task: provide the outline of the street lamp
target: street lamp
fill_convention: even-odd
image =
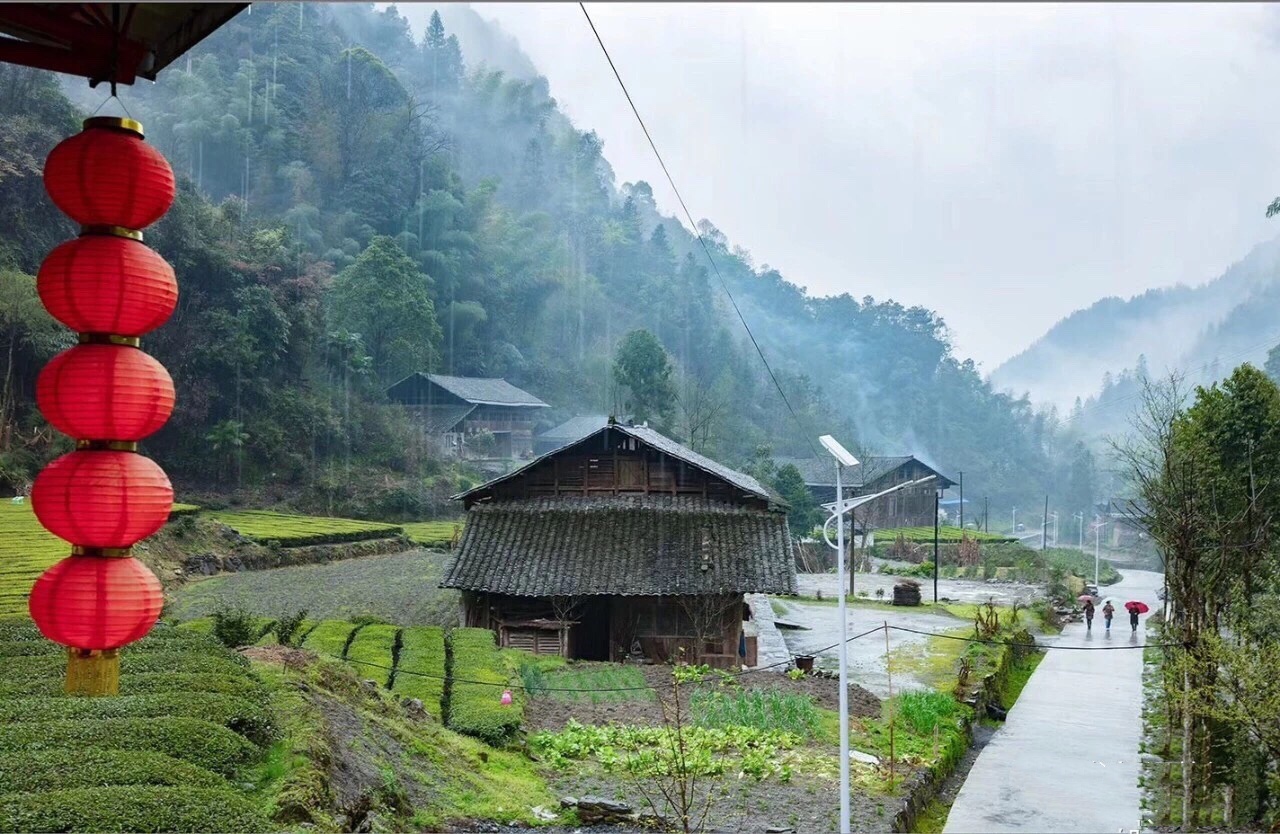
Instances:
[[[858,460],[830,435],[819,437],[820,442],[835,460],[836,480],[836,506],[831,518],[837,519],[837,572],[839,580],[838,609],[840,640],[838,655],[839,674],[840,762],[840,834],[850,834],[850,777],[848,723],[847,644],[848,633],[846,600],[844,522],[841,506],[844,501],[842,478],[842,466],[857,466]]]
[[[1084,512],[1075,512],[1072,517],[1078,521],[1079,541],[1078,548],[1083,550],[1083,530]]]
[[[1016,517],[1017,509],[1016,505],[1012,510],[1012,528],[1011,532],[1014,537],[1016,537],[1017,531]]]
[[[847,605],[846,596],[848,588],[845,579],[844,514],[884,496],[903,489],[921,485],[933,480],[935,475],[899,484],[877,493],[845,499],[843,495],[842,466],[855,466],[859,461],[831,436],[822,436],[819,440],[836,461],[836,501],[821,506],[831,514],[823,526],[823,536],[828,545],[837,550],[838,596],[838,610],[840,637],[838,656],[840,688],[839,695],[840,745],[840,783],[841,803],[840,834],[847,834],[851,831],[849,799],[850,787],[848,720],[847,644],[848,638]],[[837,542],[831,542],[828,529],[834,521],[837,527]]]
[[[1054,546],[1057,547],[1059,542],[1058,535],[1058,527],[1059,515],[1057,511],[1054,511],[1051,515],[1053,522],[1053,538]]]

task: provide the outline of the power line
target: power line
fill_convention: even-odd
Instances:
[[[940,633],[889,624],[888,629],[919,635],[985,645],[993,645],[1056,651],[1071,650],[1082,651],[1132,650],[1149,648],[1162,649],[1182,647],[1180,643],[1164,643],[1089,647],[1017,642]],[[438,675],[325,653],[320,653],[329,658],[356,665],[365,666],[404,675],[442,681],[449,680],[454,684],[488,686],[529,691],[530,687],[522,683],[485,681]],[[655,686],[647,685],[639,686],[587,688],[571,688],[547,686],[531,687],[534,694],[549,692],[590,694],[597,693],[646,691],[674,686],[670,684]],[[736,679],[792,663],[797,655],[792,655],[785,660],[733,673],[727,673],[724,677]],[[849,638],[847,643],[885,631],[886,625],[882,624]],[[819,649],[811,650],[811,654],[822,654],[841,645],[837,642]]]
[[[820,457],[812,436],[789,401],[765,355],[732,294],[704,238],[693,219],[692,215],[631,96],[604,42],[583,2],[578,3],[597,41],[675,196],[693,232],[732,306],[779,394],[814,455]]]

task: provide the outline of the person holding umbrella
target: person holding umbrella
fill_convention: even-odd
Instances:
[[[1115,609],[1110,599],[1105,602],[1102,612],[1104,617],[1106,630],[1109,633]]]
[[[1085,594],[1078,598],[1082,605],[1086,621],[1087,631],[1091,631],[1092,623],[1095,613],[1095,607],[1093,599],[1090,595]]]
[[[1149,610],[1147,605],[1139,601],[1132,600],[1124,604],[1129,613],[1132,634],[1136,632],[1139,622],[1139,615]]]

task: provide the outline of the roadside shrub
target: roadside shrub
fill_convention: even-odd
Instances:
[[[35,722],[0,727],[0,758],[20,752],[89,747],[117,750],[148,750],[172,756],[219,773],[229,774],[258,755],[258,750],[252,743],[225,727],[206,721],[188,718],[120,719]]]
[[[276,622],[274,631],[279,642],[282,646],[295,646],[295,639],[302,637],[302,627],[306,619],[307,611],[303,609],[294,613],[280,617]]]
[[[950,694],[934,691],[909,691],[897,696],[897,713],[912,730],[919,735],[928,735],[945,722],[952,721],[957,714],[958,704]]]
[[[265,831],[270,826],[249,801],[234,791],[203,788],[138,786],[121,786],[72,789],[0,796],[0,832],[50,831],[101,832],[133,831],[150,832]]]
[[[131,785],[166,785],[199,788],[230,788],[225,779],[217,774],[182,760],[151,751],[86,749],[82,750],[53,750],[17,753],[0,758],[0,794],[42,792],[54,785],[61,789]]]
[[[402,631],[400,652],[392,689],[395,694],[403,698],[417,698],[422,701],[425,709],[438,719],[441,715],[441,705],[445,672],[445,657],[444,630],[438,627],[410,627]]]
[[[511,705],[502,705],[499,698],[509,682],[491,630],[477,628],[458,628],[449,633],[452,655],[452,682],[447,725],[452,729],[478,738],[496,746],[508,742],[519,729],[522,715],[521,694],[517,686],[512,688],[515,699]]]
[[[257,618],[245,611],[238,609],[222,609],[213,613],[212,635],[226,647],[233,649],[251,645],[257,640],[263,629]]]
[[[231,696],[207,693],[198,695],[192,692],[141,695],[122,695],[110,698],[21,698],[0,700],[0,725],[65,720],[94,720],[128,718],[158,718],[163,717],[196,718],[224,726],[259,744],[267,744],[275,734],[274,721],[262,705]]]
[[[393,650],[399,627],[392,625],[369,625],[358,629],[346,650],[346,660],[354,665],[356,673],[362,677],[378,681],[385,686],[389,682],[393,666]]]

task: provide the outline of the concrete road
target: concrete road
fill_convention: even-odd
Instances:
[[[1143,661],[1141,650],[1080,651],[1051,649],[1028,683],[1002,729],[982,751],[954,803],[944,829],[945,834],[969,834],[973,832],[1126,832],[1142,828],[1139,787]],[[1121,604],[1110,636],[1103,631],[1100,611],[1091,635],[1081,623],[1068,625],[1052,645],[1096,648],[1145,644],[1144,627],[1132,636],[1122,602],[1139,598],[1157,611],[1161,576],[1148,571],[1123,571],[1123,581],[1102,590]]]
[[[939,596],[960,602],[983,603],[992,598],[997,605],[1009,605],[1015,602],[1027,604],[1042,595],[1042,588],[1034,585],[1021,583],[989,583],[977,580],[959,579],[939,579]],[[835,573],[798,573],[797,578],[798,589],[801,595],[814,596],[819,590],[826,599],[833,599],[838,595],[839,587]],[[885,598],[892,599],[893,586],[903,578],[889,574],[858,572],[854,578],[855,593],[865,592],[872,597],[878,589],[883,590]],[[933,584],[932,579],[916,579],[920,582],[922,597],[927,602],[932,602]]]

